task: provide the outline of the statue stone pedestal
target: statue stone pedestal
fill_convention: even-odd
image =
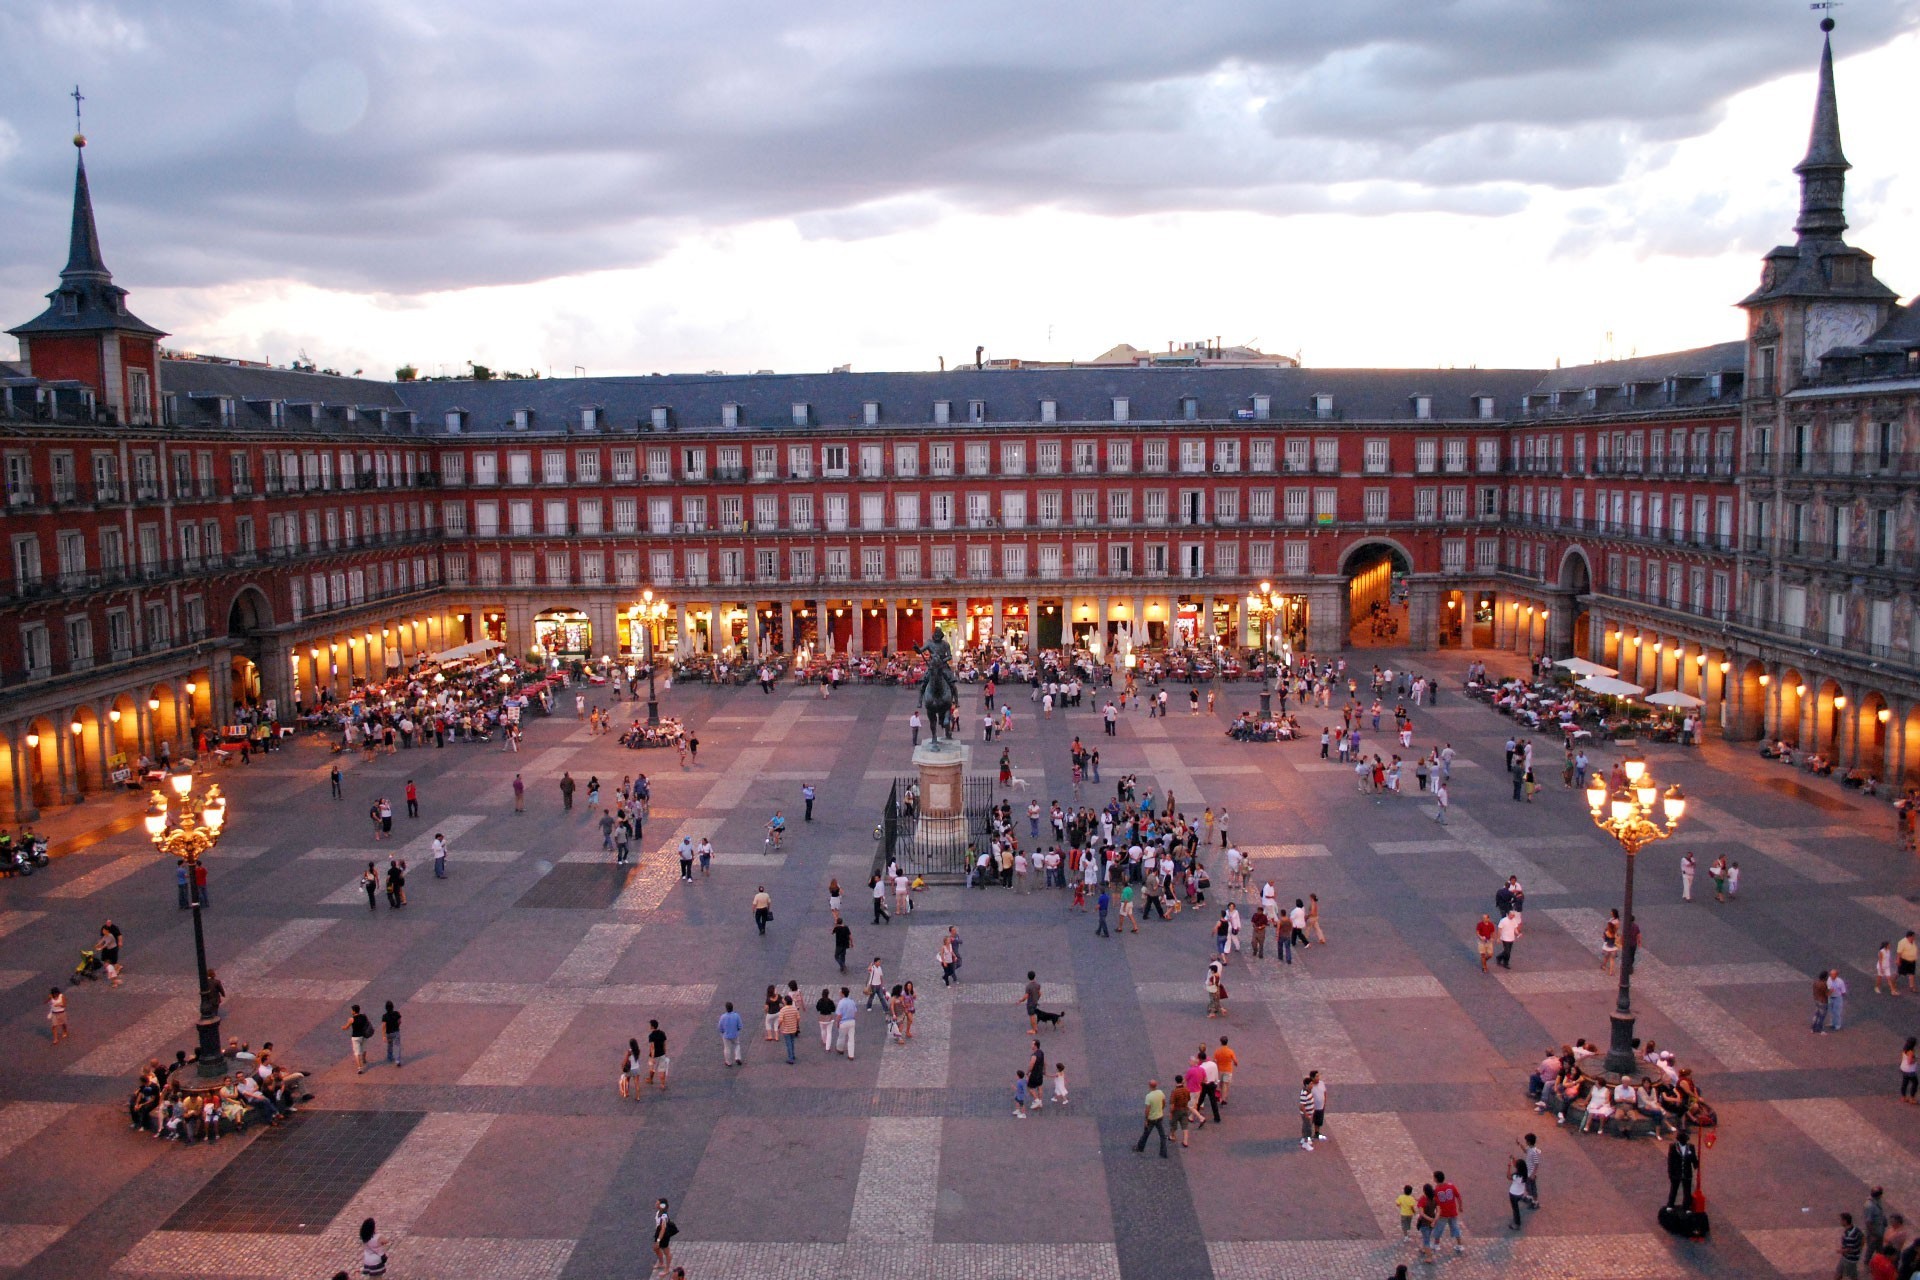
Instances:
[[[948,740],[937,745],[924,744],[914,750],[912,759],[918,773],[919,809],[913,844],[917,859],[937,865],[947,862],[956,867],[963,863],[968,844],[969,828],[965,808],[965,777],[970,754],[968,747]]]

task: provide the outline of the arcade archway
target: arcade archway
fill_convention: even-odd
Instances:
[[[1348,643],[1356,647],[1395,646],[1407,643],[1408,624],[1405,582],[1412,569],[1409,553],[1396,543],[1374,539],[1355,546],[1343,556],[1342,575],[1347,580]]]

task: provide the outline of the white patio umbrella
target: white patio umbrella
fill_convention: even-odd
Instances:
[[[1569,672],[1577,678],[1598,676],[1611,677],[1618,675],[1619,670],[1576,657],[1570,657],[1556,661],[1554,665]]]
[[[1637,696],[1646,692],[1642,686],[1607,676],[1590,676],[1577,682],[1579,687],[1598,694],[1619,697]]]
[[[1697,697],[1678,690],[1666,690],[1648,696],[1644,699],[1648,704],[1681,709],[1695,709],[1704,705],[1703,700]]]

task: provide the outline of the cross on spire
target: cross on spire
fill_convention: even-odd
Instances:
[[[70,95],[75,103],[76,127],[81,123],[82,104],[85,99],[77,84]],[[1830,4],[1838,0],[1829,0]]]

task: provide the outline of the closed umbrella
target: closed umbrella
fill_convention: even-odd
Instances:
[[[1578,686],[1591,692],[1607,696],[1624,697],[1636,696],[1644,693],[1643,686],[1608,676],[1590,676],[1578,681]]]
[[[1555,666],[1567,671],[1577,678],[1599,676],[1610,677],[1618,675],[1619,670],[1576,657],[1571,657],[1556,661]]]

